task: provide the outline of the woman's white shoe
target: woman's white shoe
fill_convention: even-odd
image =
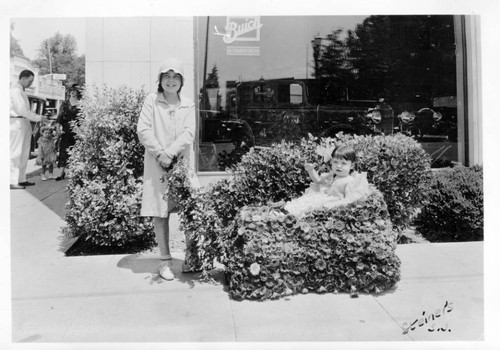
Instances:
[[[158,272],[161,278],[165,279],[165,280],[169,281],[174,279],[174,275],[172,269],[172,261],[165,261],[160,264]]]

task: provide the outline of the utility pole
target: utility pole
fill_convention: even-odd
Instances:
[[[50,44],[48,39],[47,41],[47,49],[48,53],[49,63],[50,74],[54,73],[52,71],[52,62],[50,48]]]
[[[306,47],[306,79],[308,79],[308,54],[309,44],[307,44]]]
[[[205,45],[204,66],[203,72],[203,76],[202,97],[202,101],[203,105],[200,109],[206,109],[207,105],[208,96],[207,95],[206,83],[207,65],[208,50],[209,32],[209,24],[210,18],[208,15],[207,17],[206,32]]]

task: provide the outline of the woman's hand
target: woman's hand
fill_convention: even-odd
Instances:
[[[158,162],[159,160],[160,165],[166,168],[168,168],[172,162],[172,158],[169,157],[165,152],[161,152],[157,158]]]

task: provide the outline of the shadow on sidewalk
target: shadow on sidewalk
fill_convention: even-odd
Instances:
[[[66,204],[68,201],[68,195],[66,188],[68,180],[57,181],[53,180],[41,181],[40,176],[32,176],[28,177],[28,181],[36,183],[35,185],[26,187],[25,190],[26,191],[41,202],[55,213],[64,220],[66,208]]]
[[[163,280],[158,274],[158,269],[160,262],[159,258],[143,257],[133,254],[124,257],[117,262],[117,267],[131,270],[133,273],[144,274],[151,274],[147,278],[150,284],[161,283],[168,283],[168,281]],[[203,280],[201,272],[193,273],[182,273],[181,270],[183,260],[174,258],[172,259],[173,271],[175,276],[174,281],[178,281],[189,285],[190,288],[194,288],[198,285],[207,284],[219,284],[226,290],[224,276],[224,270],[220,268],[215,268],[209,272],[210,280]]]

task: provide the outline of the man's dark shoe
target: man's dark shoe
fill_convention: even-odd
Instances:
[[[30,182],[26,181],[18,184],[21,186],[32,186],[36,184],[31,182]]]
[[[11,184],[10,187],[11,190],[18,189],[25,189],[25,187],[20,185]]]

